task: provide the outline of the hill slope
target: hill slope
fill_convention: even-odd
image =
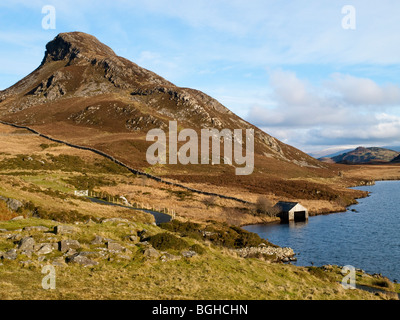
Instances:
[[[253,192],[300,199],[314,199],[318,185],[314,180],[319,178],[328,179],[337,177],[339,169],[320,162],[299,150],[283,143],[240,118],[217,101],[206,94],[197,90],[178,87],[161,77],[124,58],[118,56],[108,47],[90,35],[79,32],[59,34],[55,39],[47,44],[44,58],[40,66],[30,74],[10,88],[0,92],[0,119],[8,122],[29,126],[41,133],[75,144],[92,147],[109,154],[132,167],[149,173],[201,187],[209,191],[210,185],[230,188],[234,187]],[[146,141],[146,134],[150,129],[159,128],[166,130],[171,120],[177,121],[179,128],[191,128],[199,133],[202,128],[231,129],[247,129],[251,128],[255,130],[255,172],[249,176],[235,176],[235,167],[228,165],[162,165],[150,166],[146,159],[146,151],[152,143]],[[336,190],[328,190],[325,201],[337,198]],[[305,179],[314,179],[313,183],[307,183]]]

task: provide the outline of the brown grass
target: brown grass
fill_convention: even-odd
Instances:
[[[347,187],[356,185],[358,181],[378,178],[383,179],[395,178],[400,172],[400,166],[355,166],[333,165],[335,173],[343,172],[343,177],[328,175],[321,177],[310,169],[310,176],[303,176],[303,171],[298,178],[285,179],[266,173],[262,175],[256,173],[254,177],[243,177],[209,174],[192,174],[188,171],[186,175],[169,175],[169,180],[181,182],[192,188],[240,198],[255,203],[259,197],[265,197],[273,204],[279,201],[298,201],[308,208],[311,215],[344,211],[348,205],[355,203],[355,199],[365,196],[364,192],[347,189]],[[209,204],[209,196],[188,192],[184,189],[164,185],[153,180],[121,175],[93,175],[91,176],[116,182],[116,186],[101,186],[96,191],[104,191],[112,195],[125,195],[130,202],[136,202],[159,209],[167,208],[175,210],[180,218],[196,221],[212,220],[240,225],[274,222],[279,219],[256,214],[256,207],[252,205],[245,205],[235,201],[218,198],[213,199],[212,205]],[[35,187],[55,189],[72,194],[74,188],[64,182],[79,173],[42,172],[37,176],[1,176],[2,186],[0,190],[3,195],[34,202],[50,211],[60,209],[60,201],[44,194],[35,194],[22,190]],[[0,124],[0,133],[8,135],[4,141],[4,152],[0,154],[0,160],[11,158],[19,154],[28,154],[39,156],[50,154],[54,156],[64,155],[77,156],[89,164],[102,159],[101,157],[90,152],[71,148],[64,145],[51,143],[47,140],[33,135],[20,135],[25,132],[19,129],[16,135],[16,130]],[[101,216],[117,216],[116,209],[71,198],[61,202],[66,211],[79,209],[83,214],[95,214]],[[115,135],[105,135],[98,132],[89,139],[98,139],[105,137],[108,142],[114,141]],[[167,168],[159,166],[151,169],[162,172]],[[44,143],[49,147],[43,148]]]
[[[17,216],[17,214],[16,213],[11,211],[7,206],[5,202],[0,200],[0,221],[6,221],[11,219]]]

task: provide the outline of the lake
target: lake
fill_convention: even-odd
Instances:
[[[369,197],[358,200],[359,204],[349,207],[347,212],[320,216],[310,217],[308,222],[300,223],[261,225],[246,226],[244,229],[258,234],[263,238],[282,247],[290,247],[296,252],[298,261],[292,263],[301,266],[320,266],[328,264],[343,266],[350,265],[364,270],[368,273],[380,273],[392,280],[400,280],[400,181],[379,181],[373,186],[357,187],[357,189],[371,192]],[[351,212],[352,208],[358,212]]]

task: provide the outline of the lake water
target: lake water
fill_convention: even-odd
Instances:
[[[258,234],[263,238],[282,247],[290,247],[296,252],[298,261],[293,264],[304,266],[332,264],[341,266],[350,265],[364,270],[368,273],[380,273],[392,280],[400,280],[400,181],[377,182],[375,186],[357,187],[357,189],[371,192],[369,197],[358,200],[359,204],[350,207],[347,212],[314,217],[310,217],[308,222],[299,223],[245,226],[244,229]],[[358,212],[351,212],[352,208]]]

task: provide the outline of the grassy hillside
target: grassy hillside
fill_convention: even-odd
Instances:
[[[280,263],[284,249],[232,225],[247,222],[271,221],[272,217],[260,216],[252,206],[239,206],[237,202],[213,199],[137,177],[111,162],[91,153],[52,143],[23,131],[1,126],[1,133],[8,137],[3,141],[0,157],[0,196],[19,200],[23,204],[16,212],[8,208],[5,201],[0,201],[0,299],[390,299],[398,297],[391,293],[400,289],[384,277],[375,277],[358,272],[357,283],[372,286],[388,292],[375,294],[360,290],[344,290],[339,282],[343,277],[338,266],[327,266],[323,268],[301,267]],[[151,203],[158,207],[174,207],[178,214],[177,221],[155,227],[153,216],[141,211],[98,204],[73,195],[73,191],[86,188],[114,196],[124,195],[131,202]],[[46,265],[54,265],[56,272],[56,290],[42,289],[42,268]],[[238,248],[256,248],[252,255],[244,257]],[[80,244],[65,251],[61,248],[72,239]],[[258,195],[249,192],[250,198],[256,200]],[[26,218],[20,220],[9,220],[21,215]],[[67,232],[60,232],[60,227],[66,227]]]
[[[78,262],[64,262],[67,254],[55,249],[50,253],[41,255],[34,253],[29,257],[19,253],[15,260],[3,259],[0,269],[2,276],[0,282],[0,299],[156,299],[196,299],[200,300],[217,299],[369,299],[392,299],[397,297],[391,292],[400,289],[385,278],[377,278],[358,271],[356,283],[372,286],[388,292],[375,294],[362,290],[345,290],[340,283],[343,276],[340,272],[340,268],[335,266],[315,267],[299,267],[277,263],[258,258],[239,258],[235,250],[209,241],[190,237],[181,237],[176,233],[168,233],[185,243],[184,248],[178,248],[169,241],[164,241],[165,247],[159,250],[155,249],[156,255],[149,255],[147,250],[151,247],[142,240],[132,241],[131,237],[146,230],[146,239],[165,233],[165,229],[131,220],[124,222],[118,221],[95,224],[87,223],[67,225],[74,228],[73,234],[53,234],[54,226],[60,224],[53,221],[33,218],[8,222],[0,222],[0,228],[9,230],[0,234],[0,252],[15,247],[13,242],[20,238],[33,237],[36,243],[55,243],[67,239],[79,240],[80,248],[76,250],[78,255],[90,258],[91,264],[84,266]],[[42,281],[45,275],[41,273],[43,266],[53,264],[56,271],[56,290],[46,290],[42,289]],[[122,250],[108,250],[110,241],[119,245]],[[33,226],[47,227],[49,231],[28,230]],[[182,256],[187,250],[197,253],[193,256]],[[93,245],[93,240],[100,237],[104,239]],[[5,234],[12,235],[14,240],[6,239]]]

